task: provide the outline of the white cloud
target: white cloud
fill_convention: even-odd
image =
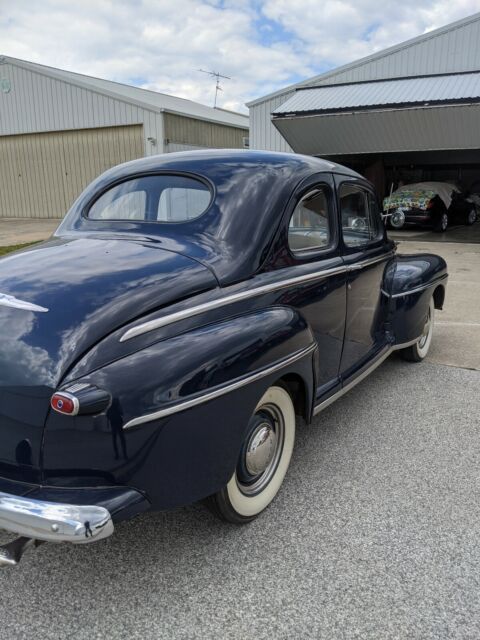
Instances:
[[[1,53],[78,72],[135,84],[209,104],[213,102],[214,80],[198,72],[199,68],[216,70],[233,78],[222,82],[223,90],[219,97],[219,104],[227,108],[242,109],[245,102],[298,80],[381,49],[480,10],[480,0],[458,0],[454,3],[443,0],[404,1],[352,0],[269,0],[178,0],[172,2],[165,0],[84,0],[73,3],[66,0],[44,0],[40,2],[0,0]]]

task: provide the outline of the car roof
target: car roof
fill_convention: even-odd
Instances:
[[[99,193],[116,183],[146,174],[168,172],[194,176],[209,181],[215,193],[209,208],[198,218],[181,224],[165,223],[141,223],[127,222],[128,230],[158,239],[164,248],[180,252],[208,265],[222,285],[239,281],[251,276],[260,269],[272,245],[284,211],[296,189],[316,175],[328,172],[362,178],[359,174],[333,162],[310,156],[263,151],[241,150],[201,150],[158,155],[135,160],[110,169],[90,184],[74,205],[56,234],[68,234],[75,230],[102,232],[113,232],[120,227],[114,220],[109,224],[90,221],[82,215],[83,208]]]
[[[364,179],[361,175],[349,168],[332,161],[313,156],[309,156],[300,154],[255,150],[227,149],[207,149],[203,150],[192,150],[149,156],[124,163],[113,168],[104,173],[103,176],[121,177],[133,173],[146,171],[179,170],[188,170],[196,173],[201,168],[220,162],[236,163],[251,167],[284,164],[291,163],[292,171],[302,168],[304,170],[309,169],[313,172],[332,172],[344,174]]]

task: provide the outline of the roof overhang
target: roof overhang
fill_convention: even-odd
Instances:
[[[297,115],[274,117],[273,123],[295,152],[307,154],[328,156],[415,151],[480,149],[480,103],[473,103],[468,105],[425,107],[344,112],[333,114]]]
[[[273,123],[294,150],[298,152],[319,155],[344,155],[387,152],[480,148],[480,71],[461,74],[447,74],[439,76],[405,78],[325,86],[299,90],[271,114]]]

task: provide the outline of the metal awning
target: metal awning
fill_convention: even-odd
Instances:
[[[348,155],[352,154],[450,149],[480,149],[480,72],[408,78],[326,86],[300,89],[273,112],[271,120],[293,149],[298,152],[320,155]]]

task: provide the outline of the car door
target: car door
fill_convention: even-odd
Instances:
[[[356,376],[363,368],[386,348],[387,336],[385,323],[386,317],[386,300],[381,291],[385,267],[393,255],[394,244],[387,239],[374,191],[368,183],[354,177],[336,176],[336,183],[343,255],[347,270],[347,292],[345,334],[340,370],[342,381]]]
[[[275,268],[288,266],[288,270],[291,275],[318,274],[319,278],[300,286],[293,287],[288,293],[288,304],[298,309],[311,327],[318,347],[318,355],[315,375],[317,384],[317,401],[333,393],[339,386],[339,369],[343,345],[346,302],[346,274],[339,244],[339,236],[340,232],[336,207],[335,186],[332,174],[324,173],[313,176],[299,187],[295,193],[285,215],[279,245],[280,249],[277,254]]]

